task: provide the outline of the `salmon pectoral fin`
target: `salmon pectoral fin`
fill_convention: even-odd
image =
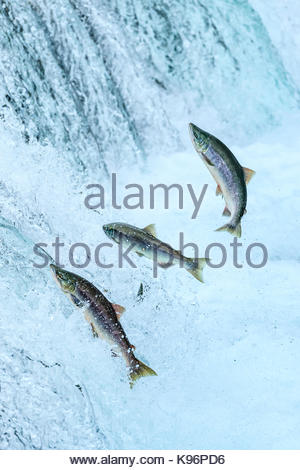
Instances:
[[[166,269],[172,266],[173,264],[169,262],[170,263],[162,263],[158,262],[158,264],[157,262],[158,266],[164,269]]]
[[[79,300],[75,295],[71,294],[70,293],[70,298],[73,304],[79,308],[83,307],[84,303]]]
[[[217,184],[216,192],[216,196],[220,195],[221,193],[222,195],[222,191],[220,186],[218,185]]]
[[[231,216],[231,212],[230,211],[227,207],[226,205],[222,214],[224,216]]]
[[[147,225],[147,226],[143,228],[143,230],[155,237],[157,237],[156,233],[156,229],[155,224],[151,224]]]
[[[241,237],[241,224],[239,223],[235,226],[229,223],[230,224],[225,224],[225,225],[215,230],[218,231],[227,231],[231,234],[237,237]]]
[[[86,311],[84,315],[86,320],[89,324],[90,324],[93,336],[94,337],[101,337],[98,333],[87,312]]]
[[[95,338],[99,336],[93,324],[91,322],[91,326],[93,337],[95,337]]]
[[[215,166],[207,156],[203,156],[204,159],[209,166]]]
[[[247,185],[249,182],[255,174],[256,172],[248,168],[244,167],[243,168],[245,181]]]

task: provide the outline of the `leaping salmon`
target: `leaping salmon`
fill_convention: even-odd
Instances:
[[[119,320],[120,315],[125,309],[119,305],[113,304],[91,283],[78,275],[63,269],[51,263],[50,267],[57,283],[62,290],[77,307],[84,309],[86,321],[91,324],[94,335],[106,340],[109,343],[116,346],[124,358],[127,366],[129,370],[130,386],[138,379],[145,376],[157,375],[155,371],[136,358],[133,352],[135,348],[131,345]]]
[[[122,243],[124,247],[130,247],[140,256],[144,256],[156,262],[162,268],[168,268],[176,264],[183,267],[199,281],[203,283],[203,276],[202,272],[204,267],[208,260],[205,258],[190,258],[183,255],[180,251],[173,248],[168,244],[158,239],[156,235],[155,225],[151,224],[143,228],[139,228],[125,223],[111,223],[103,226],[103,229],[106,235],[118,244]]]
[[[241,237],[241,219],[246,212],[247,198],[247,184],[256,172],[247,168],[243,168],[228,147],[215,137],[191,123],[189,125],[190,135],[195,149],[200,156],[215,180],[217,184],[216,195],[223,194],[226,204],[223,215],[232,217],[228,223],[217,229],[217,231],[226,231],[238,237]]]

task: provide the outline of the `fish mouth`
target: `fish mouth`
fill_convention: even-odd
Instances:
[[[50,269],[52,272],[53,277],[58,286],[63,289],[62,281],[59,276],[58,273],[58,271],[55,265],[54,264],[50,264]]]
[[[102,228],[105,234],[108,238],[112,238],[112,234],[113,232],[109,224],[106,224],[105,226],[104,224]]]
[[[61,287],[61,280],[59,275],[59,271],[57,267],[53,264],[49,264],[51,265],[49,266],[52,272],[54,278],[58,283]]]
[[[192,139],[192,141],[195,137],[194,132],[195,125],[193,123],[189,123],[188,128],[189,126],[189,130],[190,136]]]
[[[114,225],[112,224],[104,224],[102,228],[107,237],[114,240],[115,236],[115,232]]]
[[[204,131],[194,124],[189,122],[189,126],[190,136],[196,150],[199,153],[205,154],[208,149],[209,145],[209,134]]]
[[[189,123],[189,129],[190,135],[192,139],[193,140],[197,140],[202,133],[203,136],[203,132],[199,127],[192,123]]]
[[[49,264],[51,265],[49,266],[51,271],[52,271],[53,277],[56,278],[54,279],[58,281],[59,280],[57,267],[53,264]]]
[[[55,265],[52,263],[51,265],[50,263],[50,268],[53,274],[54,279],[62,290],[67,293],[68,292],[73,292],[75,287],[74,286],[74,281],[72,278],[72,273],[68,273],[68,272]]]
[[[202,140],[201,137],[199,140],[199,138],[201,135],[201,131],[195,124],[191,123],[189,123],[189,131],[190,137],[193,143],[196,148],[196,150],[201,150],[199,146],[199,143],[203,141]]]

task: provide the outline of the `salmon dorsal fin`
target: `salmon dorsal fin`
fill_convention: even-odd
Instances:
[[[143,228],[143,230],[155,237],[157,237],[156,232],[155,224],[151,224],[147,225],[147,226]]]
[[[112,303],[112,307],[114,308],[115,312],[120,314],[121,317],[122,313],[124,313],[125,309],[126,311],[125,307],[122,306],[118,304],[114,303]]]
[[[247,185],[249,182],[255,174],[256,172],[248,168],[244,167],[243,168],[245,181]]]

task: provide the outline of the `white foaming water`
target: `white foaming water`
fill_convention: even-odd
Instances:
[[[60,10],[54,18],[52,8],[45,19],[47,2],[40,2],[42,11],[35,11],[38,28],[30,32],[28,28],[33,10],[22,9],[18,1],[8,7],[19,9],[18,16],[4,12],[3,21],[13,29],[23,19],[23,31],[16,31],[26,43],[26,34],[47,38],[49,49],[31,51],[33,57],[40,57],[45,67],[55,58],[58,67],[50,78],[54,92],[49,94],[49,83],[35,79],[27,103],[40,113],[36,122],[16,98],[14,88],[20,77],[14,68],[6,82],[18,111],[13,121],[8,112],[0,130],[1,274],[0,352],[1,396],[0,447],[13,449],[80,448],[296,448],[299,441],[299,418],[297,412],[299,377],[296,373],[299,347],[298,297],[299,259],[297,242],[299,221],[299,115],[283,112],[296,106],[295,89],[255,12],[243,1],[227,25],[230,2],[215,1],[206,16],[196,2],[190,2],[203,23],[208,18],[207,34],[211,34],[211,58],[217,61],[214,77],[205,82],[200,72],[197,78],[205,99],[198,98],[201,113],[182,105],[185,96],[195,96],[196,79],[189,67],[196,62],[194,44],[206,44],[191,36],[185,60],[176,62],[177,79],[170,71],[175,58],[162,53],[175,44],[164,44],[162,32],[177,31],[174,9],[167,17],[157,12],[152,26],[147,22],[149,11],[130,1],[128,17],[121,11],[120,22],[109,16],[115,35],[121,34],[140,47],[126,68],[122,94],[129,109],[119,115],[122,100],[110,101],[115,94],[104,87],[97,97],[102,97],[103,131],[107,138],[100,153],[108,168],[117,168],[118,202],[129,192],[124,185],[139,182],[148,193],[149,184],[191,183],[198,194],[207,182],[208,188],[196,221],[191,219],[193,205],[186,190],[183,209],[178,211],[175,190],[168,210],[163,209],[162,196],[158,196],[157,207],[151,211],[146,195],[144,210],[113,209],[109,199],[110,185],[96,159],[97,135],[91,143],[93,101],[91,96],[100,78],[118,88],[113,79],[119,70],[110,64],[113,72],[109,78],[100,66],[99,44],[92,35],[95,49],[87,47],[88,60],[81,53],[76,40],[80,31],[78,13]],[[67,251],[72,243],[86,242],[93,251],[99,243],[107,241],[101,225],[115,221],[127,222],[142,227],[155,222],[159,238],[178,248],[179,232],[184,232],[185,242],[198,243],[201,257],[210,243],[223,243],[229,257],[222,269],[204,268],[205,284],[201,284],[184,270],[176,267],[159,271],[158,279],[153,279],[150,260],[131,255],[137,268],[99,269],[92,260],[85,270],[71,269]],[[136,356],[157,371],[158,376],[141,379],[130,391],[123,359],[111,357],[109,346],[93,337],[81,311],[75,308],[57,287],[48,269],[33,268],[32,242],[48,242],[47,252],[54,256],[52,244],[58,234],[65,245],[61,251],[66,268],[77,272],[106,292],[109,299],[126,307],[122,324],[130,340],[136,347]],[[215,197],[215,184],[188,139],[187,120],[217,133],[230,147],[242,165],[254,169],[257,173],[249,184],[248,211],[242,221],[242,235],[239,259],[244,268],[233,267],[230,234],[213,232],[222,224],[223,199]],[[162,102],[162,140],[169,142],[159,153],[159,139],[155,140],[161,116],[155,99],[150,98],[152,87],[145,79],[149,70],[163,76],[163,63],[169,81]],[[86,209],[84,202],[88,183],[101,183],[106,189],[106,208],[97,212]],[[255,242],[262,243],[268,248],[269,260],[264,268],[254,269],[247,265],[245,258],[246,247]],[[68,59],[73,63],[69,73],[78,79],[75,99],[67,85],[62,85],[62,62],[68,74]],[[217,53],[220,38],[212,33],[214,21],[219,24],[226,43],[232,46],[225,58]],[[246,63],[250,54],[256,60],[255,81],[248,90]],[[30,135],[29,123],[39,129],[41,144],[23,141],[24,127]],[[235,34],[243,36],[250,29],[246,50],[237,52],[233,46]],[[120,48],[111,45],[106,52],[113,61],[113,50],[125,63],[126,40],[120,41]],[[38,65],[30,60],[23,49],[24,78],[30,76]],[[103,250],[103,262],[116,262],[118,249]],[[262,47],[270,48],[268,73],[262,69]],[[136,104],[130,76],[137,69],[140,73],[134,76],[140,88]],[[238,101],[230,105],[235,74],[239,82]],[[149,155],[144,165],[125,165],[144,153]],[[142,281],[148,288],[142,302],[138,302],[137,292]],[[241,143],[247,133],[247,116],[251,135],[256,134],[244,147]],[[270,129],[275,120],[285,124],[264,134],[257,129]],[[216,264],[221,257],[216,247],[209,255]],[[65,14],[73,18],[73,28],[65,29]],[[241,75],[230,63],[236,52]],[[268,94],[257,96],[254,90],[258,83]],[[253,262],[259,262],[262,253],[253,249]],[[78,90],[82,90],[84,105],[78,106]],[[77,44],[72,55],[66,41]],[[45,146],[41,135],[46,135],[52,143]],[[181,152],[177,152],[174,140],[181,142]],[[100,22],[101,9],[92,18]],[[177,95],[181,114],[175,112]],[[86,172],[78,161],[78,155],[87,167]],[[134,116],[137,121],[136,130],[131,126]],[[77,140],[81,151],[73,151]],[[19,128],[19,116],[26,120]],[[90,69],[81,66],[86,59]],[[114,161],[109,161],[109,147]],[[79,108],[70,104],[73,98]],[[141,37],[142,24],[146,29]],[[22,48],[22,41],[14,44]]]
[[[299,141],[286,129],[245,148],[233,148],[241,163],[258,171],[249,186],[248,214],[242,220],[243,232],[239,257],[243,269],[233,268],[229,234],[212,232],[222,223],[223,200],[215,197],[215,186],[192,146],[184,153],[158,157],[149,162],[145,172],[123,170],[119,174],[119,203],[128,191],[122,189],[126,183],[139,182],[147,192],[149,183],[192,183],[195,191],[200,192],[204,183],[209,183],[197,220],[191,220],[193,206],[187,195],[182,210],[177,210],[176,196],[171,199],[170,209],[147,209],[134,211],[106,209],[99,214],[85,208],[83,201],[87,191],[74,187],[71,170],[40,162],[44,149],[12,145],[24,165],[15,164],[9,149],[11,142],[2,139],[2,172],[9,192],[18,185],[18,190],[11,201],[4,196],[2,201],[11,211],[14,206],[31,222],[23,232],[31,240],[52,243],[57,233],[65,244],[82,241],[93,247],[107,239],[101,229],[103,223],[122,220],[140,226],[155,222],[159,237],[177,247],[179,231],[184,232],[186,242],[198,243],[201,257],[207,245],[213,242],[223,243],[228,253],[227,264],[221,269],[204,268],[205,284],[200,284],[182,268],[160,269],[158,279],[152,279],[151,263],[145,259],[131,256],[138,268],[103,270],[91,262],[87,270],[77,270],[101,289],[108,289],[108,298],[127,307],[121,321],[130,340],[136,347],[136,355],[157,371],[158,376],[141,380],[130,391],[122,358],[111,358],[108,346],[93,337],[82,315],[57,288],[48,270],[31,268],[33,256],[30,246],[10,230],[3,229],[1,281],[1,355],[3,414],[2,448],[196,448],[201,443],[202,448],[288,448],[296,446],[298,419],[295,409],[299,379],[296,373],[299,336],[297,332],[299,260],[296,256],[299,215],[294,211],[300,196],[298,187]],[[265,243],[269,253],[269,261],[263,269],[253,269],[245,263],[245,249],[252,242]],[[139,304],[136,295],[141,281],[150,287]],[[105,262],[115,262],[117,250],[105,248]],[[221,258],[217,248],[209,253],[215,264]],[[69,267],[67,246],[61,249],[63,260]],[[259,263],[261,253],[253,251],[253,262]],[[39,200],[39,211],[26,203]],[[43,224],[43,215],[47,209],[47,225]],[[21,219],[19,230],[25,229]],[[47,250],[54,255],[51,245]]]

